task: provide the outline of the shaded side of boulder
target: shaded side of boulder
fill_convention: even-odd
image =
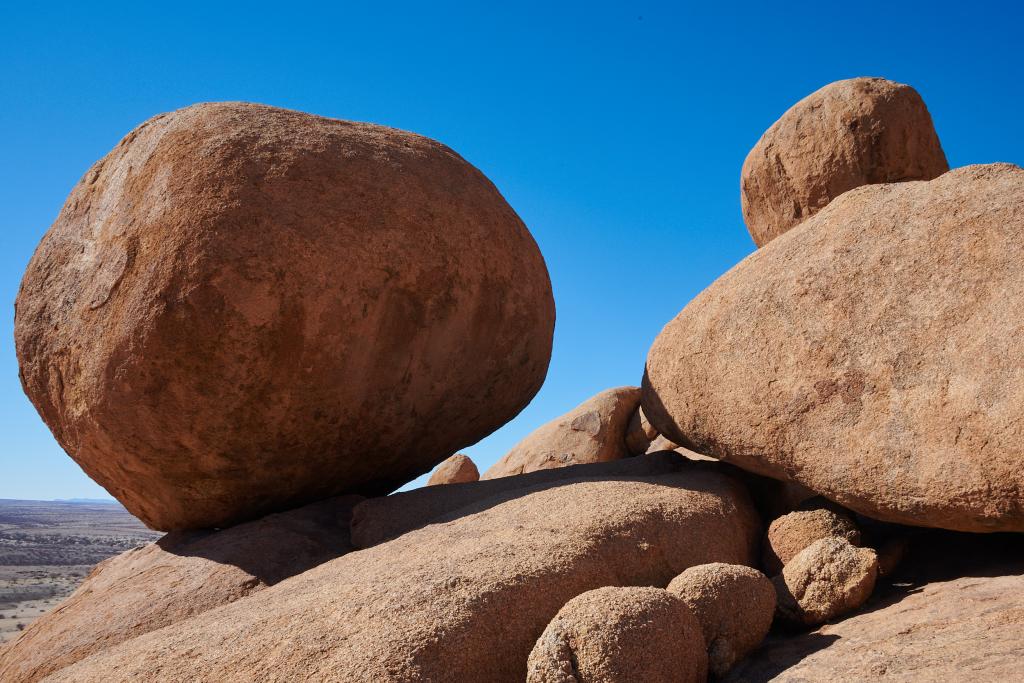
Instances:
[[[717,561],[750,564],[761,530],[743,487],[728,476],[705,471],[688,471],[657,476],[586,479],[506,493],[451,513],[446,519],[383,544],[332,561],[240,601],[124,643],[59,672],[52,680],[85,683],[136,678],[146,681],[171,672],[180,680],[249,681],[284,671],[294,680],[404,681],[521,683],[525,678],[527,657],[546,626],[566,602],[589,589],[619,585],[663,586],[689,566]]]
[[[582,478],[598,479],[607,477],[648,476],[678,472],[688,465],[675,453],[666,452],[619,460],[538,471],[519,476],[452,485],[440,490],[429,487],[394,493],[388,496],[367,499],[354,508],[351,527],[352,543],[359,548],[367,548],[422,527],[459,509],[501,496],[511,495],[540,486],[567,484]]]
[[[219,531],[171,533],[158,541],[108,559],[98,565],[71,596],[32,624],[0,654],[0,681],[7,683],[30,683],[91,655],[148,632],[185,621],[198,614],[245,597],[353,550],[348,537],[352,506],[362,497],[344,496]]]
[[[640,455],[651,452],[652,443],[660,436],[644,413],[642,407],[638,406],[627,427],[626,438],[627,448],[632,455]],[[655,450],[673,450],[675,445],[668,448],[660,447]]]
[[[1006,163],[958,168],[930,181],[865,186],[846,192],[809,220],[743,260],[694,299],[660,333],[649,352],[643,389],[643,408],[654,426],[671,440],[762,475],[795,481],[856,512],[881,521],[965,531],[1024,531],[1024,380],[1024,268],[1024,170]]]
[[[762,562],[764,570],[771,575],[778,574],[787,563],[800,552],[814,542],[823,538],[838,537],[844,538],[854,545],[861,545],[861,532],[849,515],[843,513],[839,507],[829,503],[823,499],[817,498],[805,503],[801,508],[776,519],[769,526],[762,548]]]
[[[715,676],[722,677],[739,661],[759,646],[771,628],[776,606],[776,593],[771,581],[757,570],[741,565],[714,563],[689,568],[669,583],[667,590],[681,598],[693,612],[700,624],[708,652],[709,671]]]
[[[437,467],[427,482],[427,486],[458,483],[474,482],[479,480],[479,472],[474,462],[467,456],[463,454],[455,454],[444,461]]]
[[[580,464],[609,461],[628,457],[631,453],[626,443],[627,427],[639,404],[641,391],[636,387],[618,387],[601,392],[565,414],[540,427],[525,438],[483,474],[482,479],[491,479]]]
[[[520,412],[542,385],[550,358],[555,307],[544,259],[526,227],[488,178],[450,149],[428,138],[382,126],[342,121],[247,102],[202,103],[152,118],[131,132],[80,180],[28,264],[16,301],[15,342],[23,388],[60,444],[89,475],[149,526],[161,530],[220,528],[339,494],[381,495],[411,481],[454,452],[488,435]]]
[[[571,681],[599,681],[603,683],[705,683],[708,670],[704,641],[698,621],[686,604],[675,595],[663,589],[648,587],[606,587],[582,593],[565,604],[543,632],[528,658],[527,683],[565,683]]]
[[[816,541],[796,555],[784,568],[781,574],[773,579],[777,594],[778,615],[791,622],[807,625],[817,625],[856,609],[866,602],[874,588],[878,573],[877,555],[872,549],[855,547],[843,538],[832,537]]]
[[[812,216],[841,194],[862,185],[933,179],[948,170],[948,164],[925,103],[912,87],[879,78],[856,78],[831,83],[797,103],[766,131],[745,160],[741,176],[741,196],[744,219],[756,245],[762,246]]]

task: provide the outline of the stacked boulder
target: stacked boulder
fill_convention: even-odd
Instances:
[[[545,262],[527,228],[486,177],[443,144],[407,132],[247,103],[211,103],[156,116],[131,132],[78,183],[28,265],[16,303],[15,340],[24,389],[62,446],[86,472],[151,528],[167,530],[226,526],[339,494],[382,495],[424,473],[457,450],[486,436],[520,412],[540,388],[550,359],[555,307]]]
[[[515,416],[539,388],[549,360],[554,311],[545,264],[525,227],[483,175],[442,145],[408,133],[246,104],[201,105],[155,118],[132,133],[81,181],[30,263],[17,303],[16,342],[25,390],[72,458],[156,529],[192,529],[104,563],[62,609],[36,622],[0,655],[0,681],[218,680],[517,681],[863,680],[886,673],[923,680],[951,679],[949,665],[925,649],[939,640],[973,656],[964,666],[973,676],[1012,679],[1022,672],[1019,599],[1019,562],[943,576],[904,525],[970,532],[1024,532],[1024,346],[1024,170],[1004,163],[949,170],[925,104],[912,88],[876,78],[835,82],[797,104],[766,132],[742,168],[743,215],[759,249],[696,297],[656,338],[640,386],[608,389],[537,429],[483,474],[458,450]],[[881,577],[925,569],[923,591],[904,606],[886,594],[874,597],[880,612],[847,616],[871,600]],[[383,496],[439,463],[428,487]],[[923,544],[938,552],[962,537],[943,530]],[[885,638],[909,648],[917,662],[886,649]],[[1021,534],[1010,533],[996,546],[1019,548]],[[956,645],[951,622],[973,645]],[[88,622],[96,611],[124,617]]]
[[[843,193],[864,185],[934,179],[948,170],[948,165],[929,113],[921,97],[912,87],[879,78],[855,78],[831,83],[797,103],[766,131],[746,158],[741,175],[741,196],[743,216],[754,242],[760,247],[811,217]]]

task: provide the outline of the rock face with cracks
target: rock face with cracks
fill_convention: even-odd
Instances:
[[[358,496],[343,496],[219,531],[193,532],[173,532],[158,541],[100,562],[79,588],[57,608],[34,622],[14,641],[0,651],[0,683],[31,683],[91,655],[143,634],[180,623],[216,607],[239,600],[353,550],[348,537],[352,506],[362,499]]]
[[[648,587],[607,587],[586,592],[570,600],[557,614],[539,638],[528,659],[527,683],[631,683],[638,680],[647,683],[703,683],[707,677],[707,656],[699,623],[685,603],[673,594],[663,589]]]
[[[338,558],[247,598],[111,648],[56,673],[51,680],[84,683],[132,679],[247,681],[286,676],[293,680],[496,682],[525,680],[527,657],[544,629],[563,605],[575,596],[595,588],[618,585],[662,586],[690,566],[712,562],[751,564],[759,536],[759,522],[743,487],[730,476],[684,467],[677,473],[587,479],[581,465],[578,479],[495,495],[454,511],[430,525],[374,547]],[[436,492],[488,484],[480,482],[432,489]]]
[[[877,555],[872,549],[855,547],[843,538],[833,537],[816,541],[795,556],[784,568],[781,574],[773,579],[776,588],[778,613],[788,621],[808,625],[817,625],[858,608],[870,597],[878,575]]]
[[[436,469],[427,482],[428,486],[447,484],[473,482],[479,480],[479,473],[477,467],[468,456],[461,454],[456,454],[443,461]]]
[[[24,389],[59,442],[84,470],[148,525],[159,530],[221,527],[340,493],[382,494],[416,478],[456,450],[477,441],[515,416],[541,387],[550,357],[555,309],[546,265],[528,230],[487,178],[446,146],[409,132],[245,103],[200,104],[150,119],[129,134],[81,179],[30,261],[16,302],[15,339]]]
[[[738,662],[759,646],[771,627],[776,607],[776,593],[771,581],[757,570],[741,565],[712,563],[689,568],[669,583],[667,590],[681,598],[697,618],[707,647],[709,672],[717,677],[722,677]]]
[[[832,83],[803,99],[783,115],[761,138],[749,154],[743,166],[741,178],[741,196],[744,219],[756,245],[762,246],[812,216],[841,194],[862,185],[933,179],[949,169],[929,113],[921,97],[912,87],[879,78],[855,78]]]
[[[748,257],[695,298],[658,336],[648,355],[642,407],[654,426],[671,440],[766,476],[796,481],[856,512],[884,521],[965,531],[1024,531],[1024,287],[1024,169],[1007,164],[962,167],[931,181],[866,186],[847,192],[803,224]]]
[[[604,391],[592,397],[571,411],[540,427],[526,437],[483,474],[483,479],[491,479],[572,465],[616,460],[632,455],[626,443],[627,429],[640,401],[640,390],[636,387],[620,387]]]

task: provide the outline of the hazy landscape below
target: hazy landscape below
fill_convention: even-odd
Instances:
[[[9,640],[34,620],[57,605],[72,592],[98,562],[158,538],[161,534],[150,530],[114,501],[35,501],[0,499],[0,643]]]

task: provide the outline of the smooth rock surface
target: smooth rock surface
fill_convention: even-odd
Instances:
[[[568,484],[581,478],[597,479],[636,476],[644,477],[690,470],[692,466],[676,453],[666,452],[618,460],[537,471],[522,475],[448,486],[443,489],[422,488],[394,493],[388,496],[367,499],[354,508],[351,526],[352,543],[359,548],[370,547],[424,526],[457,510],[497,496],[512,495],[538,486]]]
[[[861,539],[860,530],[849,516],[826,505],[812,503],[771,521],[762,546],[762,564],[764,571],[773,576],[779,573],[784,565],[804,549],[817,540],[832,537],[842,537],[854,545],[860,545]]]
[[[352,506],[362,499],[358,496],[345,496],[214,532],[174,532],[158,541],[100,562],[76,591],[53,610],[31,624],[8,648],[0,651],[0,680],[4,683],[27,683],[39,680],[86,657],[146,633],[185,621],[193,616],[253,594],[353,550],[348,536]]]
[[[609,585],[663,585],[690,566],[718,561],[748,565],[755,556],[760,526],[743,488],[732,478],[710,472],[685,471],[657,476],[585,479],[499,495],[453,512],[449,518],[380,545],[333,560],[247,598],[120,645],[60,671],[51,680],[90,683],[131,680],[246,682],[256,680],[412,681],[522,683],[528,656],[545,627],[566,602],[585,591]]]
[[[88,474],[148,525],[162,530],[221,527],[341,493],[383,494],[420,475],[454,452],[481,439],[516,415],[542,386],[550,356],[555,309],[545,263],[527,228],[485,176],[441,143],[403,131],[245,103],[199,104],[150,119],[132,132],[80,180],[28,265],[16,303],[15,340],[24,389],[62,446]]]
[[[620,459],[632,455],[626,443],[627,427],[640,402],[640,390],[636,387],[619,387],[604,391],[592,397],[569,412],[540,427],[526,437],[483,474],[482,479],[492,479],[522,474],[539,470]]]
[[[687,605],[675,595],[663,589],[648,587],[605,587],[583,593],[566,603],[540,636],[528,659],[527,683],[567,683],[574,682],[613,683],[705,683],[708,670],[708,660],[699,623]]]
[[[799,553],[787,563],[781,574],[773,579],[777,594],[777,613],[789,621],[806,625],[817,625],[854,610],[864,604],[871,595],[878,575],[878,565],[876,553],[872,549],[855,547],[844,538],[832,537],[816,541]]]
[[[929,113],[921,97],[912,87],[879,78],[855,78],[831,83],[798,102],[767,130],[746,158],[741,175],[741,196],[744,219],[756,245],[762,246],[813,215],[842,193],[862,185],[934,179],[949,168]]]
[[[690,567],[669,583],[667,590],[681,598],[697,618],[707,647],[709,671],[715,676],[722,677],[738,662],[759,646],[771,627],[776,607],[776,592],[770,580],[760,572],[747,566],[718,563]]]
[[[883,521],[967,531],[1024,531],[1024,343],[1024,169],[1006,164],[961,167],[932,181],[867,186],[847,192],[805,223],[752,254],[694,299],[658,336],[648,356],[642,407],[654,426],[672,440],[760,474],[798,482],[852,510]]]
[[[458,483],[462,483],[478,481],[480,476],[477,467],[469,457],[463,454],[455,454],[439,464],[427,482],[427,486]]]

